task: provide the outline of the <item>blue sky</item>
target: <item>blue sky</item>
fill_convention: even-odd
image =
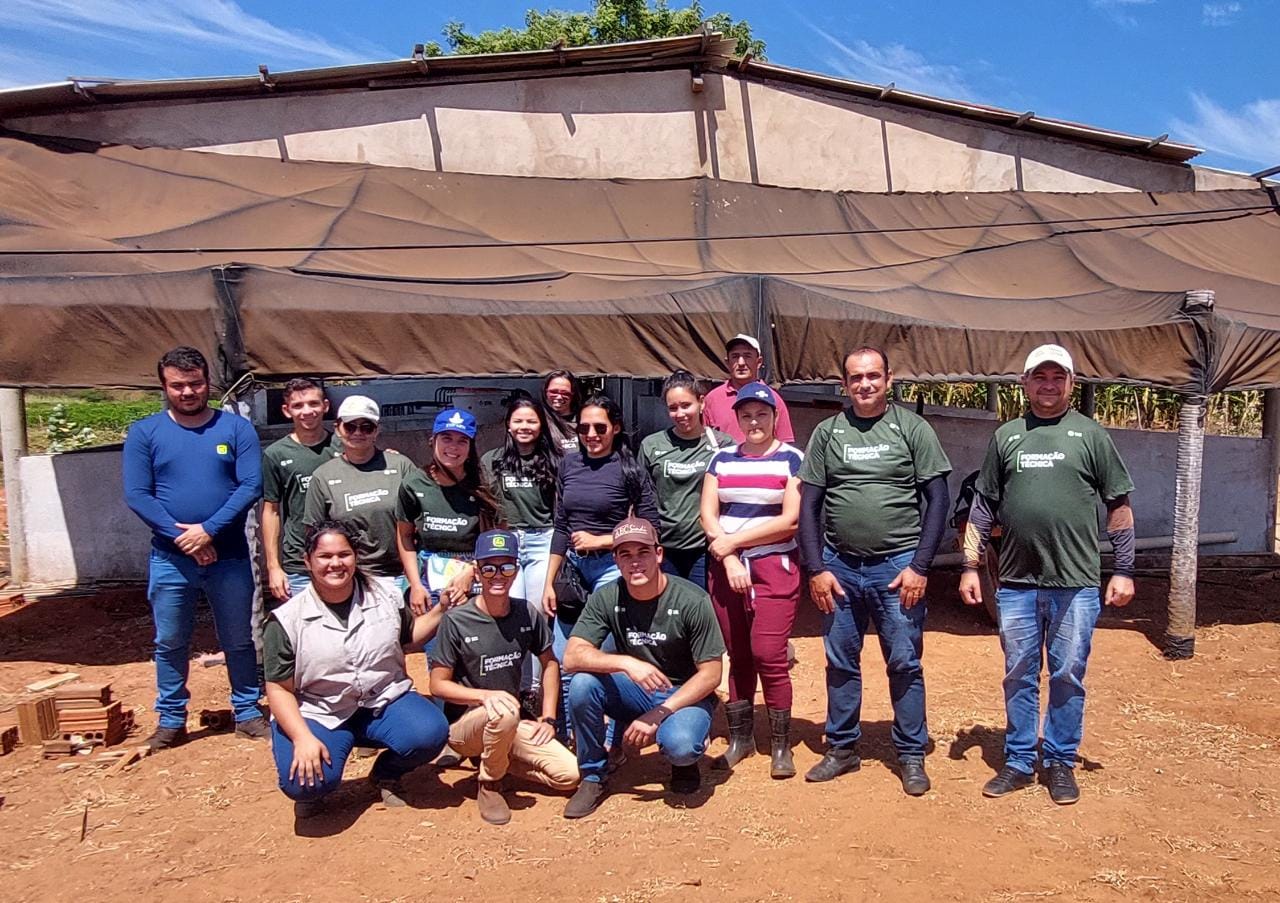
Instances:
[[[1207,3],[1176,0],[1015,0],[957,3],[890,0],[875,3],[778,0],[726,0],[703,5],[750,21],[775,63],[1060,118],[1151,136],[1165,133],[1208,150],[1196,163],[1248,172],[1280,164],[1280,0],[1233,0]],[[414,43],[438,38],[444,22],[457,18],[473,30],[520,23],[531,0],[469,0],[465,2],[366,0],[286,2],[215,0],[6,0],[0,23],[0,87],[55,81],[71,76],[154,78],[254,73],[261,62],[277,70],[407,57]],[[587,9],[591,0],[565,0],[532,5]]]

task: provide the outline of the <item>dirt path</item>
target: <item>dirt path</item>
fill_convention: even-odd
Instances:
[[[353,762],[333,813],[295,828],[290,806],[276,788],[267,747],[224,735],[207,735],[112,778],[83,764],[66,771],[24,749],[0,760],[0,881],[7,901],[180,899],[186,901],[506,900],[673,901],[822,900],[1272,900],[1280,896],[1280,625],[1280,581],[1209,574],[1201,588],[1202,626],[1193,662],[1165,663],[1154,644],[1165,586],[1159,581],[1143,581],[1138,601],[1121,616],[1109,612],[1095,639],[1079,805],[1056,808],[1042,787],[999,802],[981,798],[978,790],[999,763],[1003,726],[998,639],[977,615],[947,601],[933,604],[926,651],[934,790],[922,799],[907,799],[888,765],[890,712],[881,656],[873,641],[866,655],[864,768],[829,785],[770,781],[764,757],[748,758],[731,778],[682,803],[663,793],[664,768],[652,753],[625,768],[612,796],[594,817],[574,824],[561,818],[564,799],[524,789],[514,796],[515,818],[507,828],[485,827],[475,814],[473,771],[423,769],[410,780],[411,809],[382,810],[360,780],[372,759]],[[143,731],[151,729],[151,666],[145,658],[149,619],[137,599],[123,593],[95,599],[45,600],[0,619],[0,711],[9,706],[20,686],[61,666],[90,678],[114,680],[118,696],[139,707]],[[802,771],[818,759],[824,710],[821,642],[812,616],[801,623],[795,681]],[[192,711],[225,705],[225,672],[194,668]],[[214,647],[209,624],[203,623],[201,647]]]

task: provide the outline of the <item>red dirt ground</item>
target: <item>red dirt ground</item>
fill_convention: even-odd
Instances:
[[[26,747],[0,760],[0,886],[7,901],[90,900],[299,901],[504,899],[619,901],[873,900],[1272,900],[1280,896],[1280,626],[1280,582],[1264,574],[1208,572],[1200,587],[1201,624],[1194,661],[1162,661],[1156,646],[1166,585],[1145,579],[1133,607],[1105,615],[1094,642],[1079,805],[1057,808],[1041,786],[1004,800],[983,800],[978,791],[999,764],[1003,723],[998,639],[980,615],[953,602],[954,576],[936,578],[926,653],[934,790],[922,799],[907,799],[890,769],[888,688],[874,640],[866,654],[864,769],[827,785],[770,781],[764,757],[753,757],[691,799],[679,802],[663,791],[664,767],[652,752],[626,766],[600,812],[579,823],[562,819],[563,798],[523,788],[511,796],[516,817],[504,828],[485,826],[476,815],[474,771],[423,769],[410,778],[411,808],[386,811],[361,780],[372,759],[353,761],[332,813],[299,825],[276,787],[267,746],[206,731],[185,747],[147,759],[116,777],[80,758],[66,771]],[[44,599],[0,619],[0,719],[30,682],[67,667],[91,680],[113,680],[117,697],[138,708],[142,736],[153,727],[148,614],[136,591]],[[819,758],[824,707],[821,641],[811,612],[797,630],[797,766],[805,770]],[[226,706],[225,671],[194,667],[192,712]],[[207,617],[200,623],[199,649],[215,647]]]

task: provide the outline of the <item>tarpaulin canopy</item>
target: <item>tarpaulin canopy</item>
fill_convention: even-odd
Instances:
[[[764,336],[774,375],[783,380],[837,379],[842,351],[862,342],[886,345],[899,377],[955,380],[1015,376],[1030,345],[1054,339],[1073,349],[1083,378],[1146,383],[1191,392],[1280,385],[1280,207],[1268,191],[1072,194],[1010,193],[884,195],[773,188],[714,180],[586,181],[452,174],[345,164],[299,163],[186,151],[112,147],[77,150],[0,137],[0,385],[152,385],[157,351],[182,341],[214,353],[223,377],[250,369],[263,376],[514,375],[565,367],[584,372],[659,377],[679,365],[706,375],[719,373],[724,338],[743,331]],[[1215,311],[1187,309],[1183,294],[1199,287],[1217,291]]]

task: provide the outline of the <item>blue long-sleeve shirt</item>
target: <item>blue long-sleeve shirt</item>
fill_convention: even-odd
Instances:
[[[215,410],[213,418],[197,429],[178,425],[165,410],[130,425],[123,452],[123,473],[126,504],[153,530],[153,548],[178,554],[174,539],[182,533],[175,523],[203,524],[220,559],[248,557],[248,548],[244,530],[247,512],[262,494],[261,445],[251,421],[233,414]]]

